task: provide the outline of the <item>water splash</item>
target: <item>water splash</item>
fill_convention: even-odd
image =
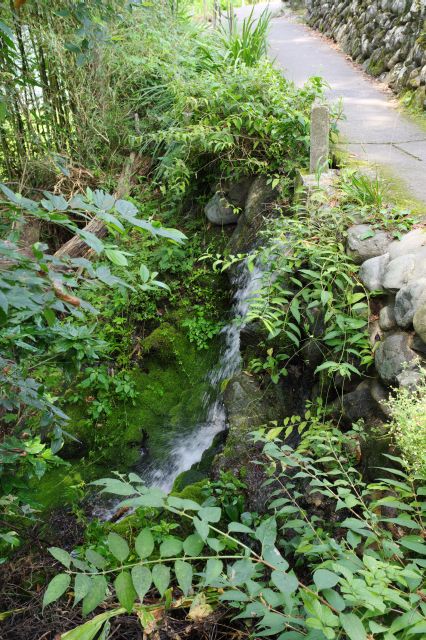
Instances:
[[[204,397],[202,416],[192,424],[180,425],[177,436],[175,428],[168,433],[166,424],[162,446],[162,458],[151,456],[149,452],[141,452],[141,458],[134,469],[147,485],[160,488],[166,492],[170,491],[176,478],[201,460],[203,454],[212,444],[216,435],[227,428],[225,409],[221,397],[221,388],[224,381],[229,379],[241,368],[240,340],[241,332],[244,327],[244,320],[251,300],[261,286],[262,270],[255,265],[250,272],[245,262],[235,268],[232,278],[234,293],[230,322],[221,330],[222,345],[217,366],[210,371],[207,378],[209,388]],[[111,517],[116,510],[111,502],[108,506],[97,505],[93,510],[95,515],[105,518]]]

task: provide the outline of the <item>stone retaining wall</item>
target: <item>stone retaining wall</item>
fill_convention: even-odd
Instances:
[[[384,80],[397,93],[408,91],[412,94],[412,103],[426,110],[426,0],[306,0],[308,24],[337,41],[342,47],[356,62],[361,63],[368,72]]]

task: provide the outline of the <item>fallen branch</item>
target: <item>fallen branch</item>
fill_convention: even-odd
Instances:
[[[125,197],[129,194],[132,185],[132,181],[138,170],[143,159],[137,154],[131,153],[124,166],[118,181],[117,189],[114,195],[117,200]],[[83,257],[91,251],[84,240],[79,236],[76,235],[59,248],[53,256],[60,258],[66,255],[73,258],[79,257]],[[108,229],[103,221],[93,218],[83,229],[95,235],[99,238],[105,237],[108,233]]]

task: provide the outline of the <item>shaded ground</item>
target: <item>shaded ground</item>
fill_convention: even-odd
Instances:
[[[410,197],[426,202],[426,132],[397,108],[396,101],[390,91],[368,76],[325,38],[298,21],[294,15],[286,11],[283,15],[272,20],[269,39],[271,54],[283,69],[284,75],[300,86],[311,76],[322,76],[329,86],[326,93],[329,100],[334,103],[341,98],[346,119],[338,125],[349,152],[355,154],[358,159],[381,165],[399,179]],[[267,5],[273,13],[283,7],[282,1],[256,4],[254,11],[259,14]],[[236,11],[240,19],[250,13],[252,7],[243,7]]]

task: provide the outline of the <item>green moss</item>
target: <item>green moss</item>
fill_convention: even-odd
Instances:
[[[172,495],[179,497],[183,499],[190,499],[196,502],[201,503],[206,499],[203,493],[203,489],[209,481],[206,477],[205,479],[195,482],[186,486],[180,491],[172,490]]]
[[[48,472],[37,486],[36,500],[45,508],[78,501],[82,496],[83,484],[116,470],[127,472],[140,458],[141,445],[147,445],[151,459],[161,459],[170,439],[171,430],[178,435],[180,430],[194,423],[202,409],[202,399],[207,388],[206,375],[217,359],[217,350],[214,343],[211,349],[200,352],[190,343],[185,334],[170,322],[165,321],[143,341],[140,365],[131,372],[138,394],[134,404],[130,402],[120,402],[115,405],[111,414],[96,422],[88,420],[84,403],[66,408],[71,419],[69,431],[80,443],[69,442],[63,450],[72,463],[65,474],[63,467]],[[200,472],[191,481],[205,477],[206,473]]]

